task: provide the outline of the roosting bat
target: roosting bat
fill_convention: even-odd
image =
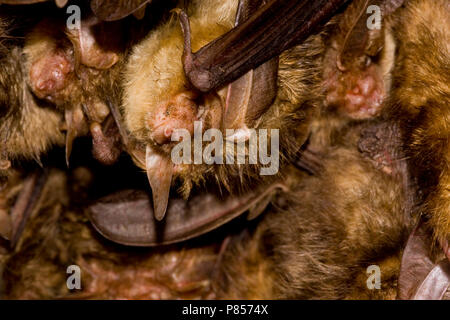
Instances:
[[[415,204],[411,207],[411,213],[419,213],[429,220],[426,225],[432,227],[435,235],[448,258],[448,209],[446,203],[446,169],[448,165],[447,148],[448,134],[448,110],[449,84],[448,72],[450,57],[448,47],[448,28],[441,32],[441,24],[450,21],[449,3],[445,1],[406,1],[404,8],[399,9],[397,13],[383,20],[385,27],[385,46],[377,53],[382,58],[393,56],[381,70],[372,65],[373,59],[368,60],[369,64],[355,70],[350,59],[350,68],[339,61],[337,76],[331,72],[331,79],[340,79],[329,91],[327,98],[329,105],[337,108],[358,118],[379,114],[389,121],[396,121],[400,129],[401,142],[395,147],[401,149],[408,161],[407,182],[414,190],[412,198]],[[432,269],[433,265],[426,256],[425,252],[435,245],[433,239],[426,240],[426,235],[414,237],[406,251],[403,264],[402,273],[413,275],[402,277],[403,286],[417,289],[417,282],[413,285],[404,283],[416,281],[428,271],[429,276],[419,288],[414,297],[418,298],[439,298],[445,290],[449,278],[447,262]],[[355,99],[354,93],[363,92],[365,86],[369,99]],[[405,289],[400,294],[401,298],[413,297],[415,293]],[[437,285],[435,291],[431,290],[433,280],[443,284],[442,291]],[[415,275],[407,266],[417,270],[417,263],[423,272]],[[414,249],[415,243],[422,243],[423,250]],[[376,76],[377,72],[384,77],[384,83]],[[425,53],[421,48],[430,48],[430,52]],[[421,62],[420,67],[416,69],[418,58]],[[416,233],[430,235],[420,230]],[[394,3],[394,7],[401,3]],[[433,14],[439,12],[438,17]]]
[[[88,186],[95,175],[85,168],[74,169],[69,175],[55,170],[51,171],[41,211],[30,222],[23,236],[21,250],[8,256],[5,263],[5,298],[40,298],[142,299],[195,298],[278,298],[282,297],[386,299],[395,297],[400,258],[399,253],[410,229],[411,220],[404,210],[405,193],[400,175],[386,173],[378,168],[377,162],[357,150],[359,133],[364,126],[349,126],[340,132],[341,141],[323,149],[323,169],[318,175],[311,175],[292,167],[288,169],[286,184],[291,188],[273,200],[262,220],[250,227],[242,224],[235,230],[221,232],[177,246],[135,250],[105,242],[89,225],[78,204],[79,185]],[[66,286],[67,276],[64,272],[72,264],[79,266],[82,272],[82,291],[70,292]],[[371,291],[366,286],[367,277],[366,268],[372,264],[380,265],[382,289]],[[376,132],[381,131],[386,139],[397,138],[396,132],[382,125]],[[384,154],[384,140],[380,140],[379,153]],[[134,199],[128,196],[129,206]],[[227,234],[229,239],[221,243]],[[82,192],[88,196],[87,201],[91,192]]]
[[[105,130],[102,125],[109,114],[109,109],[106,103],[107,99],[120,101],[117,87],[124,53],[124,46],[120,32],[120,24],[104,25],[91,16],[80,21],[80,29],[67,29],[64,23],[58,19],[47,19],[39,23],[27,36],[24,51],[27,60],[28,82],[32,91],[37,97],[53,104],[64,114],[66,130],[66,159],[68,163],[72,147],[72,142],[76,136],[86,135],[89,130],[93,138],[94,154],[103,162],[109,164],[115,162],[118,156],[117,141],[114,141],[114,135],[107,137]]]
[[[19,9],[15,10],[7,9],[1,6],[2,21],[5,25],[2,30],[2,39],[7,39],[5,53],[2,53],[1,62],[3,72],[1,79],[1,97],[2,110],[0,126],[2,169],[12,161],[19,159],[35,159],[39,162],[40,156],[54,145],[62,145],[65,137],[61,131],[62,123],[61,110],[56,110],[49,105],[37,99],[33,94],[39,95],[47,100],[54,102],[55,91],[60,90],[68,84],[64,77],[72,69],[75,58],[71,58],[70,63],[61,56],[51,51],[57,47],[60,54],[63,50],[61,43],[65,43],[67,50],[73,50],[62,37],[56,36],[57,30],[63,30],[62,26],[55,22],[53,34],[45,29],[50,27],[52,23],[42,23],[31,30],[30,26],[25,27],[21,34],[12,36],[3,34],[12,30],[25,23],[19,22],[21,17],[26,17],[25,13],[21,14]],[[86,103],[84,97],[76,85],[71,85],[70,93],[66,92],[66,100],[61,99],[55,102],[62,104],[76,101],[81,104],[85,103],[86,109],[90,119],[94,118],[100,121],[107,115],[107,107],[101,108],[93,108],[100,105],[93,94],[94,86],[97,94],[101,95],[98,82],[94,83],[92,75],[89,84],[91,90],[88,94],[96,103],[92,105]],[[71,140],[83,117],[79,111],[80,105],[66,109],[68,133],[67,141],[70,149]],[[24,49],[21,41],[10,41],[15,37],[21,38],[28,37]],[[88,30],[82,29],[84,44],[90,35]],[[104,74],[102,87],[107,88],[106,82],[111,78]],[[81,54],[87,57],[86,50]],[[92,131],[99,131],[95,126]],[[44,72],[51,76],[45,77]],[[51,79],[53,74],[57,79]],[[91,46],[87,49],[96,49]]]
[[[182,52],[179,45],[182,35],[175,21],[170,20],[150,33],[147,39],[135,47],[127,66],[124,105],[125,122],[132,138],[137,140],[139,144],[147,144],[147,161],[136,159],[140,167],[146,167],[154,196],[155,216],[158,220],[165,214],[173,174],[185,182],[185,191],[190,191],[191,184],[201,182],[211,175],[234,193],[240,188],[235,181],[260,181],[254,166],[206,165],[173,164],[169,158],[170,151],[174,145],[170,140],[174,129],[184,128],[193,133],[193,120],[201,120],[204,124],[203,131],[210,127],[223,129],[238,128],[244,137],[249,128],[280,128],[282,158],[290,159],[300,148],[309,132],[309,124],[313,119],[320,103],[322,87],[339,84],[338,79],[330,80],[329,70],[335,70],[338,61],[334,49],[328,49],[323,41],[328,41],[326,36],[313,36],[303,45],[297,46],[280,57],[278,87],[275,86],[274,61],[267,62],[220,91],[201,94],[187,84],[179,60]],[[109,207],[111,212],[94,209],[92,219],[96,228],[110,239],[129,244],[148,245],[175,241],[170,232],[157,242],[148,230],[157,230],[157,224],[142,215],[138,225],[136,218],[123,216],[122,210],[114,210],[113,204],[121,201],[113,201]],[[232,3],[205,2],[190,8],[192,33],[186,15],[180,14],[185,41],[192,39],[192,45],[198,47],[210,39],[202,39],[202,30],[208,26],[208,37],[217,37],[212,26],[214,19]],[[392,67],[393,53],[389,52],[374,64],[372,73],[352,70],[353,81],[361,80],[379,85],[380,80],[388,82],[387,75]],[[345,34],[352,34],[360,30],[352,28],[351,20],[356,23],[366,9],[359,0],[346,11],[345,23],[340,22],[337,34],[334,38],[335,44]],[[117,230],[136,235],[134,227],[127,228],[127,218],[147,233],[125,240]],[[237,21],[238,26],[242,15],[251,9],[253,3],[241,1]],[[367,41],[359,46],[353,55],[366,57]],[[387,1],[383,3],[387,15],[397,8]],[[379,31],[377,45],[382,47],[384,43],[384,34]],[[183,55],[186,69],[186,54],[190,53],[191,44],[187,43]],[[194,218],[202,219],[197,212],[186,216],[193,218],[185,224],[190,225]],[[235,209],[217,211],[221,214],[229,212],[236,213]],[[218,34],[226,30],[215,23]],[[326,55],[323,69],[318,60],[323,59],[322,54]],[[361,94],[363,100],[372,103],[371,99]],[[195,230],[200,226],[196,223],[191,227]],[[212,42],[215,46],[223,37]],[[167,223],[167,229],[171,230],[171,223]],[[331,30],[336,22],[327,27]],[[273,94],[278,94],[273,103]],[[322,72],[325,80],[322,86]],[[332,108],[327,105],[328,113]],[[207,10],[208,14],[203,14],[203,10]],[[165,61],[165,65],[161,66],[161,61]],[[176,238],[181,240],[184,236]]]
[[[294,191],[274,202],[283,210],[281,215],[276,207],[245,244],[246,238],[237,238],[220,260],[222,264],[218,293],[220,297],[314,297],[318,298],[367,297],[365,267],[374,260],[382,269],[382,274],[393,281],[381,281],[388,287],[380,293],[382,297],[394,297],[395,291],[392,287],[398,273],[398,249],[404,241],[409,230],[409,206],[402,179],[397,176],[396,162],[391,152],[403,150],[389,145],[390,135],[381,138],[382,148],[371,155],[371,160],[364,159],[356,150],[355,142],[359,128],[350,127],[349,134],[344,131],[335,132],[332,146],[324,144],[315,137],[323,135],[316,129],[313,133],[308,148],[324,150],[324,170],[320,175],[311,177],[303,176],[294,180]],[[242,277],[244,286],[236,288],[229,285]],[[329,239],[335,242],[331,245],[326,241],[317,243],[317,239]],[[389,230],[384,238],[379,236],[379,230]],[[21,291],[19,285],[13,295],[20,296]],[[355,110],[344,106],[340,110],[345,112]],[[28,291],[39,296],[39,289]],[[399,138],[400,134],[394,130],[394,137]],[[283,201],[288,197],[288,207]],[[364,72],[355,74],[357,79]],[[352,280],[357,274],[356,285]],[[317,260],[326,262],[317,265]],[[358,288],[353,292],[348,287]],[[113,266],[108,266],[106,270],[112,270]],[[123,271],[116,269],[116,275]],[[387,127],[382,132],[390,132]],[[65,283],[61,279],[55,283]],[[398,42],[407,40],[398,38]],[[320,147],[316,148],[317,140]],[[378,261],[387,256],[386,260]]]
[[[398,54],[392,76],[393,86],[397,89],[392,92],[388,110],[388,116],[399,121],[402,129],[403,144],[413,178],[417,181],[420,198],[420,210],[430,218],[430,223],[433,227],[435,236],[441,241],[443,247],[447,249],[447,255],[450,259],[447,242],[450,238],[450,196],[449,192],[450,174],[449,169],[450,157],[450,149],[449,145],[450,137],[450,111],[448,107],[450,103],[450,53],[449,49],[450,31],[448,27],[450,22],[450,5],[448,1],[441,0],[437,1],[408,1],[402,15],[395,20],[392,27],[392,32],[398,43]]]
[[[397,139],[399,134],[387,126],[368,123],[360,125],[350,125],[342,129],[336,142],[322,149],[322,170],[315,176],[304,175],[296,178],[289,192],[274,200],[271,208],[254,230],[231,242],[222,259],[221,275],[215,287],[220,297],[228,299],[265,299],[269,298],[308,299],[366,299],[370,298],[393,299],[396,295],[395,281],[399,274],[401,249],[411,228],[411,219],[408,214],[407,193],[402,180],[402,167],[395,154],[390,168],[396,173],[391,175],[380,169],[372,157],[358,151],[358,140],[362,130],[372,130],[370,126],[375,126],[375,132],[381,132],[386,139]],[[368,290],[366,268],[371,265],[378,265],[381,270],[381,290]],[[378,141],[377,155],[386,156],[385,141]]]
[[[0,64],[2,71],[0,78],[0,155],[1,171],[6,173],[12,162],[24,159],[34,159],[39,162],[41,154],[47,151],[53,145],[63,145],[64,137],[60,130],[60,115],[56,110],[38,105],[27,86],[21,39],[16,33],[17,22],[24,15],[18,15],[3,9],[3,6],[0,10],[0,31],[1,43]]]
[[[238,2],[231,1],[193,1],[187,9],[188,13],[180,12],[181,30],[177,20],[172,18],[151,32],[143,42],[134,48],[126,69],[123,110],[125,126],[141,148],[145,149],[146,158],[136,162],[146,170],[154,197],[155,216],[159,221],[164,217],[169,197],[169,191],[173,180],[180,179],[183,184],[182,190],[186,197],[194,184],[199,184],[206,180],[214,179],[230,191],[236,193],[241,187],[234,181],[258,180],[258,166],[243,166],[191,164],[184,163],[175,165],[170,159],[175,143],[171,141],[175,130],[182,129],[189,134],[194,134],[194,122],[198,121],[202,126],[198,134],[202,135],[206,130],[213,128],[222,130],[231,129],[239,130],[236,135],[225,136],[227,140],[237,139],[248,141],[251,129],[280,129],[282,160],[291,156],[305,140],[310,114],[315,110],[309,105],[303,105],[312,89],[294,84],[299,77],[311,77],[300,83],[315,83],[316,73],[305,74],[298,59],[308,60],[318,53],[316,47],[318,40],[311,39],[304,45],[292,50],[280,58],[278,88],[276,84],[276,60],[271,60],[258,67],[241,59],[241,68],[237,71],[230,67],[227,71],[231,76],[224,74],[219,89],[203,93],[191,86],[184,74],[188,66],[197,62],[190,50],[197,50],[204,46],[205,50],[216,46],[229,47],[231,51],[224,55],[220,51],[205,53],[210,58],[218,57],[238,59],[247,55],[233,51],[233,42],[226,41],[228,33],[222,36],[236,24],[239,32],[241,23],[248,36],[260,33],[261,21],[267,18],[267,12],[275,11],[277,0],[264,5],[264,14],[257,10],[258,24],[252,31],[246,21],[254,21],[252,13],[260,6],[260,2],[242,1],[235,19]],[[331,5],[305,3],[301,5],[313,26],[324,20],[336,7],[336,1]],[[259,47],[270,41],[269,37],[252,43]],[[252,69],[256,68],[228,85],[222,85]],[[283,50],[269,53],[262,58],[267,60]],[[304,38],[311,33],[311,28],[300,32]],[[224,149],[225,157],[234,157],[228,149]],[[315,21],[313,13],[323,5],[324,9],[319,11]],[[284,70],[290,66],[289,78],[284,76]],[[299,24],[309,20],[305,18],[294,20]],[[276,21],[282,10],[270,19]],[[283,20],[288,24],[293,22],[287,18]],[[294,113],[294,117],[282,116]],[[184,67],[180,61],[183,56]]]
[[[401,140],[394,148],[401,150],[408,160],[407,165],[408,169],[404,179],[411,189],[410,200],[413,204],[409,214],[422,213],[427,218],[441,244],[448,258],[448,242],[445,237],[445,230],[448,226],[448,210],[445,203],[445,170],[448,166],[444,142],[448,140],[448,118],[445,114],[449,96],[448,73],[448,62],[450,58],[447,44],[449,37],[446,27],[445,32],[440,31],[441,24],[449,21],[450,10],[447,1],[406,1],[404,6],[390,16],[384,16],[381,31],[357,32],[360,21],[354,24],[356,32],[337,34],[331,44],[331,48],[327,51],[325,63],[326,95],[327,112],[335,110],[342,114],[359,119],[379,115],[387,121],[394,121],[400,129]],[[407,249],[408,254],[404,257],[404,266],[412,266],[419,261],[423,261],[421,274],[416,274],[407,267],[402,267],[402,274],[413,274],[402,277],[403,287],[417,289],[417,282],[426,272],[430,272],[430,278],[442,282],[444,291],[449,275],[444,273],[445,267],[436,266],[432,271],[433,264],[424,252],[435,244],[432,239],[426,240],[426,236],[422,236],[418,239],[408,243],[420,243],[426,250]],[[439,288],[424,293],[428,284],[424,282],[414,297],[440,298]],[[385,7],[394,9],[399,7],[403,1],[386,2]],[[414,291],[402,290],[400,297],[405,298],[414,296]],[[421,68],[415,68],[417,59],[421,59]],[[437,148],[432,152],[425,152],[423,148]],[[429,53],[422,52],[421,48],[432,48]],[[434,12],[439,12],[439,17],[434,16]],[[425,139],[436,139],[431,142]],[[346,23],[341,23],[344,29]],[[416,284],[404,284],[408,282]]]

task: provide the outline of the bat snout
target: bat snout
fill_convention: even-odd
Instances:
[[[194,131],[194,123],[197,119],[198,107],[194,100],[195,96],[189,92],[184,92],[174,96],[173,98],[168,101],[163,102],[149,118],[147,124],[150,131],[150,137],[157,144],[162,145],[170,143],[172,135],[176,130],[182,129],[186,130],[192,135]]]

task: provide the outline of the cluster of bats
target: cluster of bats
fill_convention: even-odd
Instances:
[[[450,2],[446,0],[274,0],[84,1],[0,0],[0,251],[0,294],[6,298],[99,298],[336,299],[450,299]],[[209,164],[174,164],[170,157],[175,144],[173,134],[179,128],[194,135],[194,121],[202,122],[202,131],[234,129],[237,135],[224,138],[248,141],[251,129],[279,129],[280,171],[274,176],[259,176],[260,164]],[[82,290],[68,290],[66,268],[74,264],[82,268]],[[380,287],[369,289],[367,267],[375,265],[381,272]],[[68,23],[71,5],[81,12],[76,28]],[[65,147],[65,168],[59,164],[58,147]],[[73,142],[88,139],[87,147]],[[369,25],[369,19],[379,19],[379,24]],[[235,154],[224,148],[227,157]]]

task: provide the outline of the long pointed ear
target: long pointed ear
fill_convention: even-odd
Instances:
[[[226,96],[223,108],[222,129],[247,129],[269,108],[276,96],[277,84],[278,56],[256,68],[251,70],[228,85],[226,89]],[[242,24],[265,2],[261,0],[240,0],[235,21],[235,26]],[[185,44],[183,58],[185,65],[190,63],[191,52],[190,48],[191,34],[190,30],[189,19],[186,13],[182,11],[180,13],[180,22],[184,37]]]
[[[91,0],[91,8],[95,15],[100,19],[106,21],[113,21],[121,19],[127,16],[135,13],[139,13],[139,17],[143,15],[141,10],[145,10],[145,6],[153,0]]]
[[[268,186],[262,186],[258,189],[239,196],[222,197],[209,193],[202,193],[187,200],[170,198],[165,219],[159,223],[154,217],[150,197],[145,191],[128,190],[120,192],[101,199],[88,208],[88,214],[91,222],[96,230],[106,238],[117,243],[132,246],[154,246],[175,243],[190,239],[211,231],[235,218],[250,209],[253,219],[255,215],[254,209],[257,204],[273,195],[279,189],[287,188],[279,182]],[[258,207],[257,213],[261,213],[264,208]]]
[[[386,18],[394,12],[403,4],[404,0],[362,0],[353,2],[348,11],[349,18],[342,19],[341,24],[346,24],[349,28],[340,53],[337,62],[341,70],[347,69],[346,66],[353,63],[361,57],[366,55],[371,56],[375,56],[384,47],[383,25]],[[379,8],[382,20],[380,28],[369,29],[367,26],[368,12],[369,8],[375,6]]]
[[[208,44],[197,52],[193,54],[188,47],[184,55],[184,67],[186,75],[192,85],[204,93],[227,84],[291,47],[306,39],[320,25],[326,22],[341,6],[349,0],[271,0],[259,9],[244,22],[217,39]]]
[[[248,127],[253,127],[254,122],[271,106],[276,96],[277,90],[278,57],[275,57],[256,68],[251,70],[227,86],[226,100],[224,105],[222,129],[245,129]],[[264,3],[260,0],[240,0],[236,17],[235,26],[242,24]]]

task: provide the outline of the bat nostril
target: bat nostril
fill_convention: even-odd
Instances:
[[[169,124],[163,124],[153,130],[151,137],[154,142],[160,145],[162,145],[170,143],[174,128]]]
[[[164,130],[164,136],[167,138],[171,138],[173,131],[173,129],[169,127],[166,127]]]

